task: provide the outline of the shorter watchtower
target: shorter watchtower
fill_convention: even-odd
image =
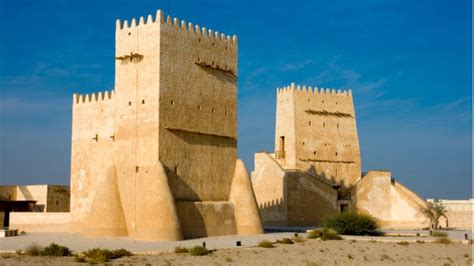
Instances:
[[[303,170],[311,174],[325,179],[341,186],[349,187],[361,176],[361,169],[359,145],[352,95],[351,91],[334,90],[296,85],[292,82],[292,85],[277,89],[276,127],[275,132],[275,157],[283,168]]]

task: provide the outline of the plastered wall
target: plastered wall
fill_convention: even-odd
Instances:
[[[466,230],[472,230],[473,217],[472,215],[474,204],[474,199],[464,200],[454,200],[442,199],[437,201],[444,205],[447,211],[446,215],[447,219],[445,217],[441,217],[439,222],[442,227],[446,227],[459,229]],[[428,199],[428,202],[434,202],[434,199]]]
[[[359,146],[354,109],[351,92],[307,87],[293,84],[282,89],[278,89],[277,96],[277,119],[275,141],[275,150],[279,150],[280,140],[282,136],[290,140],[285,145],[286,154],[285,168],[297,168],[338,183],[349,188],[360,176],[361,167]]]
[[[427,227],[426,219],[420,214],[420,208],[426,205],[425,201],[404,186],[391,178],[390,172],[386,171],[369,171],[355,186],[353,190],[353,197],[355,209],[360,212],[369,214],[377,218],[382,226],[386,228],[420,228]]]
[[[215,32],[201,28],[169,18],[161,26],[161,38],[160,101],[160,126],[159,131],[160,143],[159,152],[160,160],[168,171],[170,186],[176,201],[216,201],[229,200],[230,187],[235,167],[237,142],[237,43]]]

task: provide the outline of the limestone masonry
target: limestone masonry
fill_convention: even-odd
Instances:
[[[263,231],[251,182],[243,162],[237,159],[237,62],[238,48],[236,35],[232,37],[166,16],[159,10],[154,19],[150,14],[147,19],[117,22],[116,26],[115,69],[115,87],[113,91],[87,95],[74,94],[73,99],[72,160],[71,175],[71,225],[76,230],[92,236],[131,236],[141,239],[168,240],[230,234],[257,234]]]
[[[393,179],[388,171],[371,171],[362,175],[359,143],[356,124],[356,118],[351,91],[345,91],[296,85],[293,83],[289,86],[277,89],[277,100],[275,142],[275,153],[260,152],[255,154],[255,170],[252,174],[252,181],[263,222],[267,226],[308,226],[321,225],[325,218],[335,213],[353,210],[370,214],[377,217],[383,227],[410,228],[420,228],[425,226],[424,219],[419,212],[420,208],[425,206],[425,201]]]

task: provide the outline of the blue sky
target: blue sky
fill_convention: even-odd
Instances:
[[[435,1],[379,1],[373,0],[351,1],[137,1],[50,1],[0,0],[0,47],[2,54],[0,61],[0,184],[69,183],[72,92],[85,93],[112,89],[114,85],[114,42],[115,20],[155,14],[160,7],[167,14],[222,32],[239,35],[239,156],[245,160],[249,169],[253,169],[253,154],[257,151],[273,151],[276,87],[295,82],[312,86],[336,88],[352,88],[355,100],[363,169],[390,169],[395,178],[426,198],[467,198],[471,196],[472,176],[471,138],[472,70],[471,0]]]

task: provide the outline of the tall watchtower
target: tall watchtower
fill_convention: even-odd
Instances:
[[[80,106],[88,96],[75,96],[73,123],[73,140],[71,176],[73,191],[84,190],[84,183],[91,189],[97,189],[97,193],[72,193],[77,211],[89,217],[83,221],[100,235],[107,231],[110,236],[123,234],[150,239],[175,239],[226,234],[260,232],[261,228],[257,207],[248,175],[242,162],[237,159],[237,38],[228,36],[167,16],[158,10],[155,19],[150,15],[145,19],[116,22],[115,88],[109,97],[107,108],[85,108]],[[120,222],[100,224],[95,217],[95,213],[104,208]],[[120,206],[112,208],[98,204],[111,197],[120,198]],[[240,217],[248,211],[254,214],[250,224]],[[248,198],[251,204],[244,207],[236,199],[243,196]],[[86,151],[94,158],[87,163],[80,159]],[[107,182],[95,181],[93,176],[98,176]],[[98,149],[99,141],[108,144]],[[98,136],[98,132],[106,132],[107,136]],[[75,214],[76,220],[81,220],[81,215]],[[105,230],[94,230],[101,225]],[[83,125],[89,128],[84,133]]]
[[[275,140],[275,157],[285,169],[299,169],[334,182],[345,187],[349,187],[361,176],[361,163],[355,114],[351,91],[337,91],[323,88],[319,89],[293,84],[277,90],[277,106]]]

